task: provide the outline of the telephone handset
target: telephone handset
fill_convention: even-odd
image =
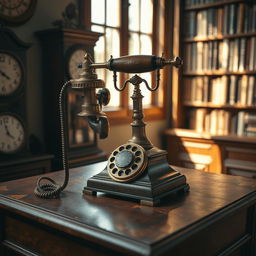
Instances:
[[[143,96],[139,87],[144,84],[148,90],[153,91],[157,90],[159,86],[160,76],[159,70],[168,64],[179,68],[182,64],[182,60],[178,57],[170,59],[149,55],[142,55],[124,56],[116,59],[112,58],[106,63],[93,63],[92,59],[89,54],[85,54],[83,65],[81,65],[82,71],[79,78],[67,82],[63,87],[60,93],[60,110],[63,162],[63,167],[65,171],[65,179],[63,185],[58,185],[51,179],[47,177],[43,177],[39,179],[35,190],[35,194],[40,197],[47,198],[54,198],[59,196],[61,191],[67,186],[69,174],[68,159],[66,151],[67,139],[67,135],[64,120],[65,116],[63,99],[67,86],[71,85],[73,89],[83,92],[84,98],[82,106],[82,110],[78,115],[87,119],[89,125],[102,139],[108,137],[109,125],[106,114],[102,110],[102,106],[108,104],[110,98],[110,94],[103,81],[96,76],[95,69],[104,68],[113,71],[114,88],[120,92],[125,89],[128,84],[132,84],[134,88],[132,96],[133,106],[132,138],[127,143],[120,146],[113,151],[108,160],[106,168],[103,171],[89,179],[84,189],[84,194],[89,194],[94,195],[101,192],[140,200],[141,204],[154,205],[159,203],[162,198],[179,191],[188,191],[189,187],[184,176],[170,167],[167,161],[167,152],[154,147],[147,137],[145,129],[142,100]],[[126,81],[122,87],[117,86],[117,76],[116,72],[135,73],[151,72],[157,70],[156,81],[156,85],[153,89],[148,85],[147,81],[139,76],[135,75]],[[41,181],[48,181],[51,183],[44,183]],[[96,88],[101,89],[96,93]]]

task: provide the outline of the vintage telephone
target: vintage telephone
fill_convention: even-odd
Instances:
[[[154,206],[158,204],[162,198],[177,192],[185,192],[189,190],[189,186],[186,182],[186,177],[170,167],[167,161],[167,152],[154,147],[147,137],[143,120],[143,112],[142,97],[140,87],[143,83],[149,91],[155,91],[159,88],[160,74],[159,70],[168,64],[179,68],[182,64],[182,60],[178,57],[166,60],[165,58],[149,55],[139,55],[125,56],[118,58],[111,58],[107,63],[94,63],[90,55],[86,54],[84,57],[84,61],[81,67],[82,71],[78,79],[71,80],[65,83],[60,93],[60,111],[62,142],[63,166],[65,173],[65,180],[62,186],[55,183],[55,181],[47,177],[41,177],[38,181],[35,190],[36,195],[43,198],[53,198],[58,197],[61,191],[67,186],[69,177],[68,157],[65,148],[67,144],[67,134],[65,130],[63,119],[66,115],[63,100],[68,85],[71,85],[74,90],[82,91],[84,96],[82,110],[78,115],[87,118],[90,127],[103,139],[108,136],[109,126],[108,120],[106,115],[102,110],[102,106],[108,104],[110,98],[110,94],[103,80],[97,78],[96,69],[101,68],[105,68],[113,71],[114,88],[120,92],[125,89],[128,84],[132,84],[134,88],[132,96],[133,106],[132,138],[126,143],[120,146],[113,151],[109,157],[106,168],[98,174],[89,179],[84,189],[84,194],[96,195],[99,191],[107,194],[136,199],[142,204]],[[137,73],[149,72],[157,70],[156,81],[156,85],[153,89],[148,85],[147,81],[136,74],[126,81],[122,87],[118,89],[117,82],[117,76],[116,72]],[[42,183],[43,179],[51,183]],[[96,87],[100,89],[96,93]]]

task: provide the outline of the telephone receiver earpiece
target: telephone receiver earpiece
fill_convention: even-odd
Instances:
[[[94,132],[99,134],[99,139],[104,139],[108,137],[109,129],[109,124],[108,119],[104,112],[102,112],[102,106],[106,106],[109,103],[110,99],[110,93],[108,89],[106,88],[100,88],[102,89],[98,90],[96,94],[95,93],[91,94],[94,98],[95,96],[97,101],[96,105],[95,102],[91,105],[91,109],[89,104],[86,107],[86,112],[83,112],[83,114],[78,114],[87,118],[89,126],[93,129]]]

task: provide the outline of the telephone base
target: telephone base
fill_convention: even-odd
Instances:
[[[185,193],[189,190],[189,186],[186,182],[186,177],[172,168],[168,163],[166,157],[166,151],[155,148],[147,150],[148,161],[148,165],[143,173],[135,180],[127,183],[114,181],[109,175],[106,167],[103,171],[89,179],[86,186],[84,188],[84,194],[96,195],[98,191],[100,192],[124,198],[130,198],[139,200],[142,205],[155,206],[160,204],[162,200],[172,194]]]

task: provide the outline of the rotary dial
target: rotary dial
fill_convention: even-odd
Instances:
[[[147,165],[147,157],[145,153],[145,151],[140,145],[133,143],[129,143],[121,146],[114,150],[110,156],[108,160],[108,166],[107,164],[109,174],[112,179],[119,182],[126,182],[134,180],[141,174],[143,173]]]

